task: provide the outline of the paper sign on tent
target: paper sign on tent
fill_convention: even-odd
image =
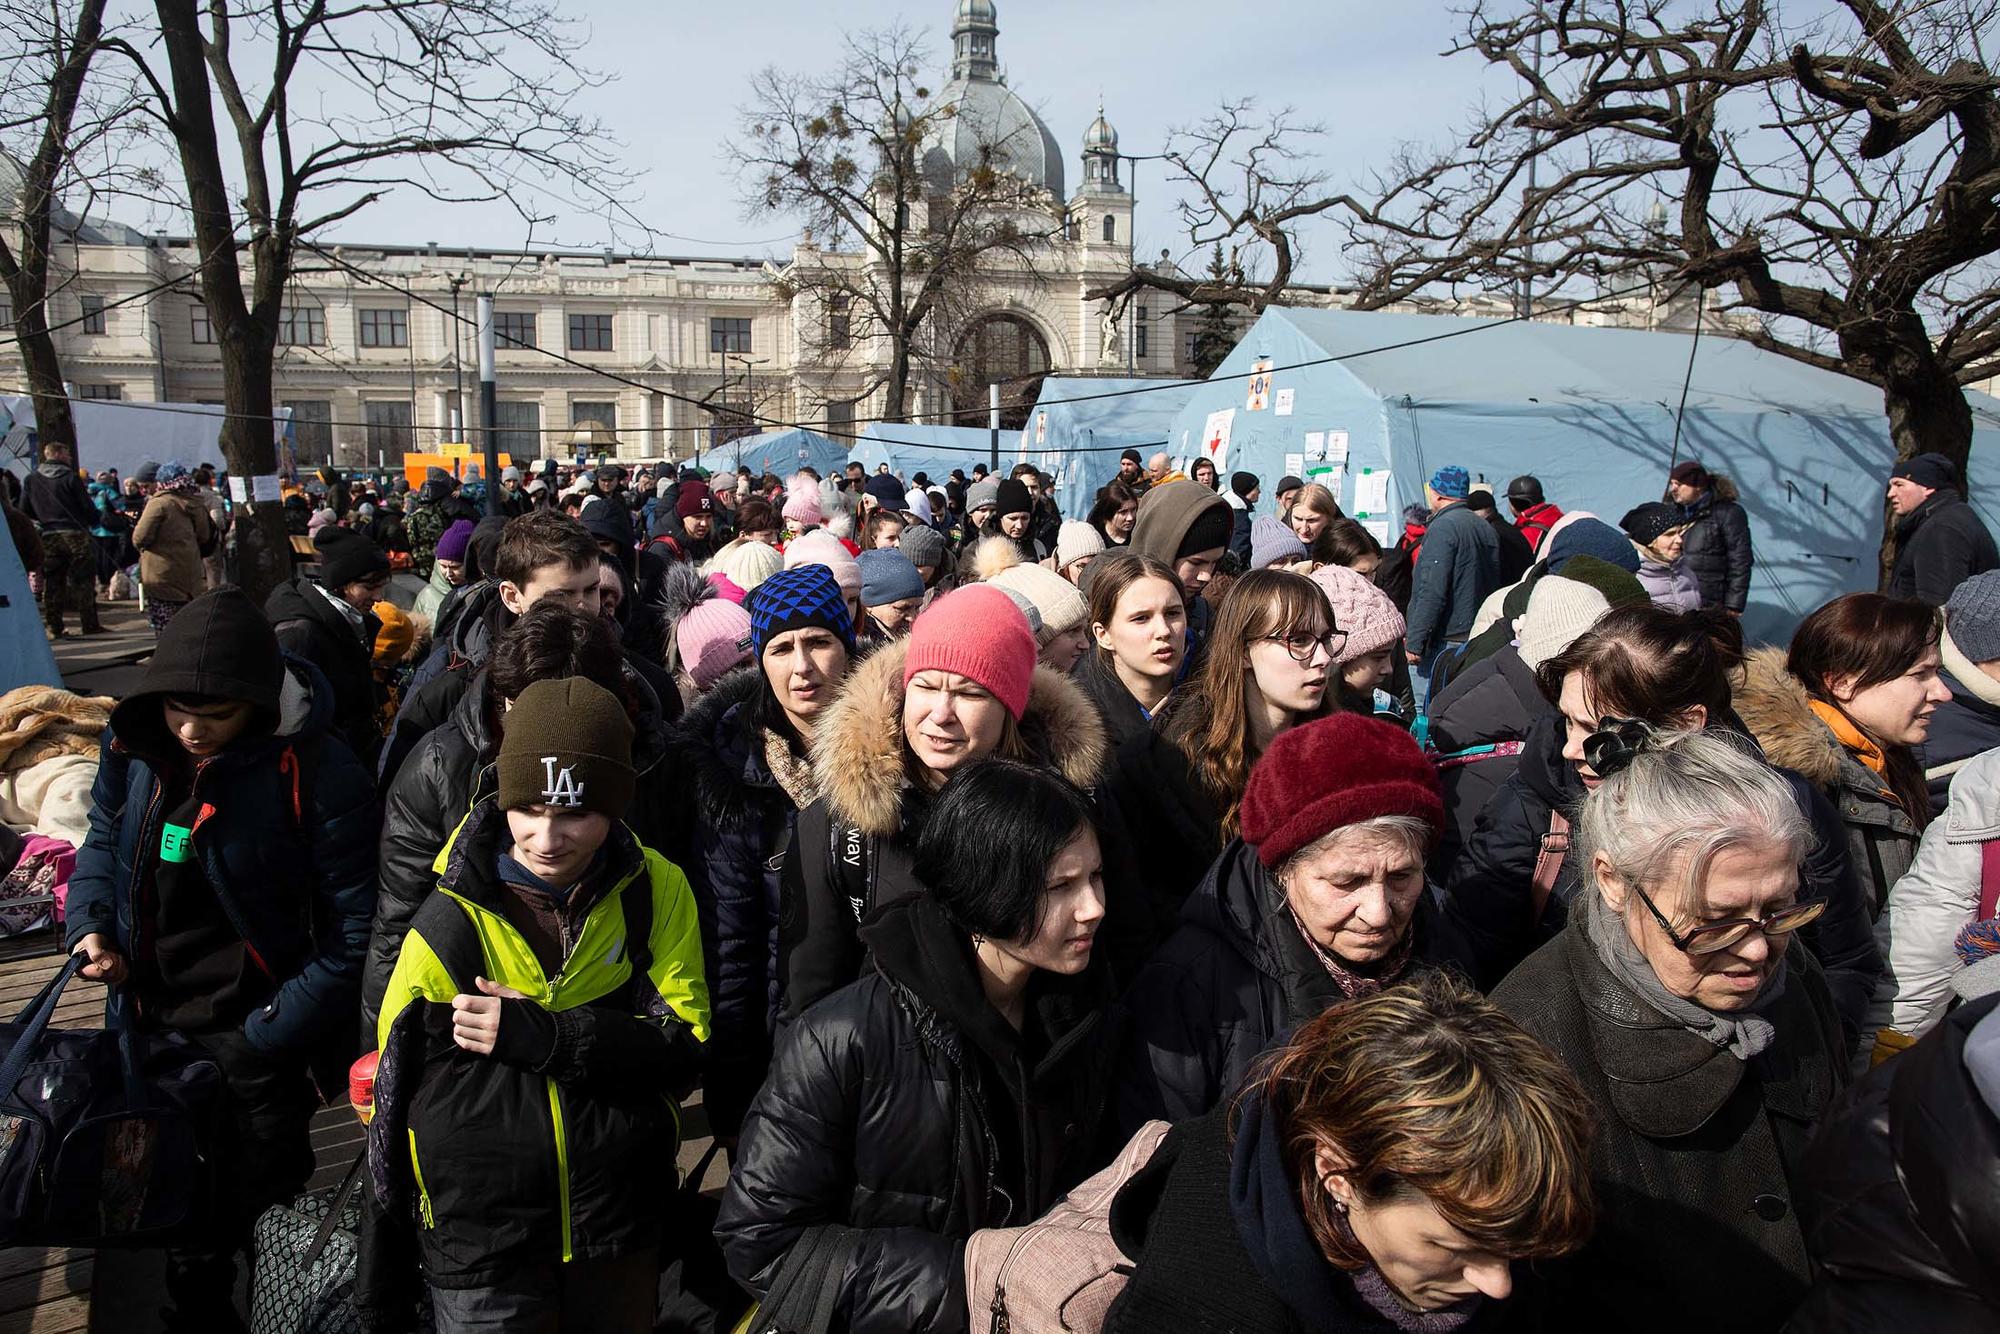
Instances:
[[[1304,438],[1304,454],[1307,459],[1314,460],[1325,459],[1325,434],[1321,432],[1306,432]]]
[[[1284,468],[1286,475],[1298,477],[1303,475],[1305,466],[1304,456],[1300,454],[1286,454],[1284,458]]]
[[[1047,438],[1047,419],[1046,412],[1037,413],[1035,431],[1035,442],[1038,446],[1044,444]]]
[[[1326,456],[1328,461],[1338,466],[1343,466],[1348,458],[1349,446],[1348,434],[1344,429],[1326,432]]]
[[[257,502],[267,502],[274,503],[282,501],[282,491],[280,478],[274,474],[254,475],[252,498]]]
[[[230,495],[232,501],[239,504],[247,502],[249,498],[248,485],[245,478],[240,475],[231,474],[228,480]]]
[[[1293,412],[1294,395],[1295,391],[1291,388],[1283,388],[1276,391],[1274,415],[1279,416],[1290,416]]]
[[[1227,459],[1235,409],[1220,409],[1209,414],[1204,429],[1202,441],[1202,454],[1211,460],[1219,475],[1227,472]]]
[[[1390,520],[1385,519],[1367,519],[1362,521],[1362,526],[1374,537],[1378,544],[1387,549],[1392,545],[1390,533]]]
[[[1271,393],[1271,369],[1273,364],[1269,358],[1261,358],[1253,362],[1252,373],[1249,378],[1246,405],[1247,411],[1261,411],[1267,408]]]
[[[1386,470],[1363,469],[1356,481],[1355,503],[1354,507],[1357,512],[1371,516],[1385,514],[1388,508],[1388,491],[1391,478],[1390,472]]]

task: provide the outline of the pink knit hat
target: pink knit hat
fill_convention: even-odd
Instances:
[[[1357,571],[1341,566],[1324,566],[1309,576],[1325,592],[1333,611],[1336,626],[1347,636],[1336,657],[1336,665],[1343,664],[1391,646],[1406,634],[1406,622],[1390,597]]]
[[[727,574],[717,571],[708,573],[705,577],[708,583],[715,588],[717,597],[727,601],[741,605],[747,596],[746,590],[735,583]]]
[[[989,584],[974,584],[949,592],[917,617],[909,638],[903,678],[905,688],[918,673],[926,671],[950,672],[972,679],[992,693],[1018,723],[1027,707],[1038,653],[1036,640],[1026,618],[1006,592]]]
[[[730,670],[750,660],[751,619],[741,605],[721,597],[713,597],[699,602],[682,615],[675,629],[675,640],[680,660],[700,690],[705,691]]]
[[[784,520],[803,525],[818,525],[824,521],[824,512],[819,493],[819,484],[806,474],[801,473],[794,476],[788,485],[788,496],[781,513]]]
[[[855,557],[840,540],[824,530],[816,530],[787,543],[783,553],[785,570],[813,564],[826,565],[834,574],[844,596],[851,601],[860,596],[863,585],[862,573]]]

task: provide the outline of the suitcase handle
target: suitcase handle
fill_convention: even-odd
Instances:
[[[0,1098],[10,1095],[47,1028],[64,987],[88,964],[88,955],[77,953],[70,956],[64,966],[22,1010],[14,1022],[22,1028],[13,1046],[0,1065]]]

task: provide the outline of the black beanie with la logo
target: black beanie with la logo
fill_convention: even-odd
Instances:
[[[516,697],[506,716],[498,761],[498,805],[504,810],[533,806],[600,812],[616,820],[626,815],[637,779],[631,760],[634,729],[622,705],[609,691],[584,677],[534,681]]]

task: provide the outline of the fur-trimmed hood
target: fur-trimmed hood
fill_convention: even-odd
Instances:
[[[1805,686],[1787,670],[1785,650],[1767,646],[1749,653],[1734,699],[1736,710],[1772,765],[1794,770],[1824,790],[1837,785],[1848,756],[1832,732],[1813,711]]]
[[[750,713],[762,684],[762,670],[754,664],[731,671],[695,700],[676,729],[674,751],[691,786],[696,808],[701,818],[722,832],[735,833],[751,826],[779,804],[790,804],[763,760],[760,729],[750,722]]]
[[[890,837],[901,828],[905,763],[900,717],[907,643],[886,645],[855,666],[817,729],[812,754],[818,785],[835,811],[866,835]],[[1036,666],[1029,701],[1020,726],[1032,752],[1080,787],[1091,788],[1100,780],[1108,758],[1104,727],[1096,708],[1072,681],[1046,666]]]

